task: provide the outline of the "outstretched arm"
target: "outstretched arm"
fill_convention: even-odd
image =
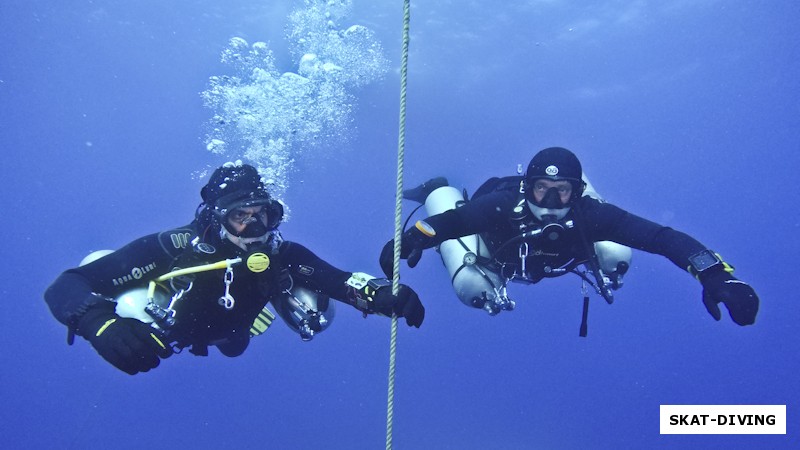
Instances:
[[[477,198],[466,203],[462,206],[429,217],[418,222],[403,233],[400,259],[407,259],[408,266],[412,268],[416,266],[421,257],[423,250],[434,247],[444,241],[487,231],[498,221],[505,220],[510,215],[516,199],[516,194],[510,191],[497,191]],[[387,277],[391,277],[393,272],[394,240],[392,239],[383,247],[379,260],[382,270]]]
[[[150,235],[136,240],[119,250],[86,265],[68,270],[61,274],[47,290],[44,296],[54,316],[71,330],[67,341],[72,344],[72,337],[77,334],[85,338],[104,359],[119,369],[131,375],[158,367],[161,358],[166,358],[173,353],[171,348],[150,325],[131,318],[123,318],[116,314],[114,304],[111,300],[123,292],[142,285],[146,280],[166,272],[174,256],[181,251],[188,240],[189,229],[176,229],[168,232]]]
[[[584,200],[582,204],[589,233],[593,241],[609,240],[641,250],[665,256],[676,265],[696,277],[703,286],[703,302],[709,313],[718,321],[721,317],[719,303],[725,304],[733,321],[742,326],[754,324],[759,306],[759,298],[753,289],[746,283],[733,277],[733,267],[722,260],[720,256],[692,237],[687,234],[642,218],[609,204],[601,204],[594,200]]]
[[[292,242],[284,242],[280,252],[284,262],[295,280],[320,291],[337,300],[350,305],[361,311],[370,314],[375,313],[390,316],[394,314],[400,317],[405,317],[407,325],[419,328],[424,319],[424,308],[415,292],[409,286],[401,285],[398,295],[392,295],[391,282],[382,278],[376,278],[364,273],[343,271],[326,262],[302,245]]]

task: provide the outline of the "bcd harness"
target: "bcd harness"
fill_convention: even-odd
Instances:
[[[471,251],[464,237],[454,239],[467,253],[462,264],[452,275],[451,282],[454,282],[460,271],[467,267],[474,267],[494,290],[494,298],[490,300],[484,291],[482,298],[474,300],[472,306],[487,310],[492,316],[503,310],[513,310],[516,303],[507,297],[507,286],[509,282],[536,283],[545,277],[554,277],[573,272],[582,279],[583,309],[579,335],[585,337],[587,333],[589,285],[610,304],[614,301],[612,290],[621,287],[620,278],[611,279],[602,271],[594,245],[588,239],[584,230],[585,220],[577,204],[572,206],[573,219],[542,223],[534,220],[525,200],[522,176],[512,176],[502,178],[491,178],[475,191],[472,199],[492,192],[513,189],[518,195],[508,222],[520,233],[499,243],[490,239],[487,232],[483,234],[482,238],[495,248],[490,254],[481,254],[481,245],[474,245],[475,251]],[[567,233],[574,233],[585,256],[571,258],[557,266],[545,265],[542,269],[544,275],[537,278],[531,278],[528,266],[528,256],[547,253],[541,250],[543,242],[556,241]],[[519,249],[516,254],[519,259],[517,263],[501,261],[502,255],[515,246]],[[502,281],[498,286],[485,270],[497,271]],[[463,191],[463,200],[456,203],[456,208],[465,204],[468,197],[467,192]],[[627,263],[617,268],[617,273],[622,274],[627,270]]]
[[[117,298],[117,314],[123,317],[135,318],[146,323],[152,323],[153,327],[158,329],[167,336],[178,320],[176,306],[194,286],[194,279],[197,274],[211,271],[224,270],[222,281],[224,285],[224,292],[216,302],[228,312],[236,307],[236,300],[231,293],[231,287],[234,282],[234,267],[243,264],[250,273],[259,274],[270,269],[274,265],[266,252],[257,249],[242,256],[209,262],[199,261],[197,255],[208,261],[215,251],[210,245],[200,242],[197,238],[192,241],[192,247],[186,250],[187,254],[191,253],[195,257],[189,267],[177,267],[185,264],[189,261],[180,261],[182,255],[178,256],[173,264],[173,269],[169,272],[149,281],[144,298],[122,295]],[[276,317],[265,305],[249,328],[250,337],[264,333]],[[207,345],[202,343],[192,343],[192,353],[203,355],[208,353],[204,349]],[[189,345],[178,343],[174,350],[179,351]]]
[[[556,221],[544,224],[537,223],[532,219],[530,210],[526,206],[523,177],[511,177],[519,179],[516,190],[517,200],[509,221],[516,225],[521,233],[500,245],[489,258],[489,262],[499,264],[506,283],[513,281],[527,283],[539,282],[530,278],[526,266],[531,246],[535,247],[537,242],[543,239],[553,241],[560,239],[563,234],[570,230],[576,233],[580,244],[586,255],[585,259],[572,258],[560,267],[545,267],[545,272],[557,276],[567,273],[578,275],[582,280],[583,307],[579,335],[586,338],[588,330],[589,285],[610,305],[615,301],[610,287],[614,284],[603,272],[600,266],[596,250],[585,234],[585,222],[577,203],[571,206],[575,219]],[[514,245],[518,245],[519,271],[515,270],[510,276],[503,273],[505,263],[499,261],[498,257],[504,250]],[[586,270],[578,269],[582,264]],[[589,278],[590,273],[594,281]]]

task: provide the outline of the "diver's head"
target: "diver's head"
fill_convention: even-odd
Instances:
[[[528,206],[536,218],[543,221],[562,220],[566,215],[574,202],[581,197],[586,186],[582,179],[582,169],[580,161],[571,151],[560,147],[551,147],[540,151],[531,160],[526,171],[524,184],[525,196]]]
[[[283,217],[283,208],[280,202],[273,200],[269,194],[258,172],[253,166],[239,163],[227,163],[214,171],[207,185],[202,188],[201,195],[206,206],[220,226],[220,235],[242,248],[247,250],[247,245],[256,242],[266,242],[269,233],[277,228]]]

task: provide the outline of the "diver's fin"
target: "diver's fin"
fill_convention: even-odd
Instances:
[[[414,188],[403,191],[403,198],[409,200],[415,201],[419,203],[424,204],[428,195],[436,189],[449,185],[448,180],[444,177],[437,177],[429,180]]]

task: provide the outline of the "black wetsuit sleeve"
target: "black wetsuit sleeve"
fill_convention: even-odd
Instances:
[[[113,298],[126,291],[136,287],[146,286],[148,281],[168,271],[172,261],[186,246],[194,231],[188,226],[146,236],[134,241],[106,256],[86,265],[65,271],[49,286],[44,295],[45,300],[56,319],[68,326],[73,326],[78,318],[90,307],[109,298]]]
[[[348,287],[346,282],[352,273],[337,268],[322,259],[305,247],[295,242],[285,241],[281,249],[281,256],[283,263],[291,275],[295,283],[299,283],[311,289],[325,294],[334,299],[348,303]]]
[[[599,241],[608,240],[640,250],[664,256],[685,271],[689,265],[689,257],[705,249],[704,245],[687,234],[656,223],[633,214],[613,205],[584,197],[580,206],[586,220],[588,237],[593,241]]]
[[[505,221],[511,214],[517,198],[517,193],[510,191],[499,191],[484,195],[472,200],[457,208],[424,219],[436,231],[435,240],[427,247],[432,247],[446,240],[488,231],[494,227],[499,221]]]

